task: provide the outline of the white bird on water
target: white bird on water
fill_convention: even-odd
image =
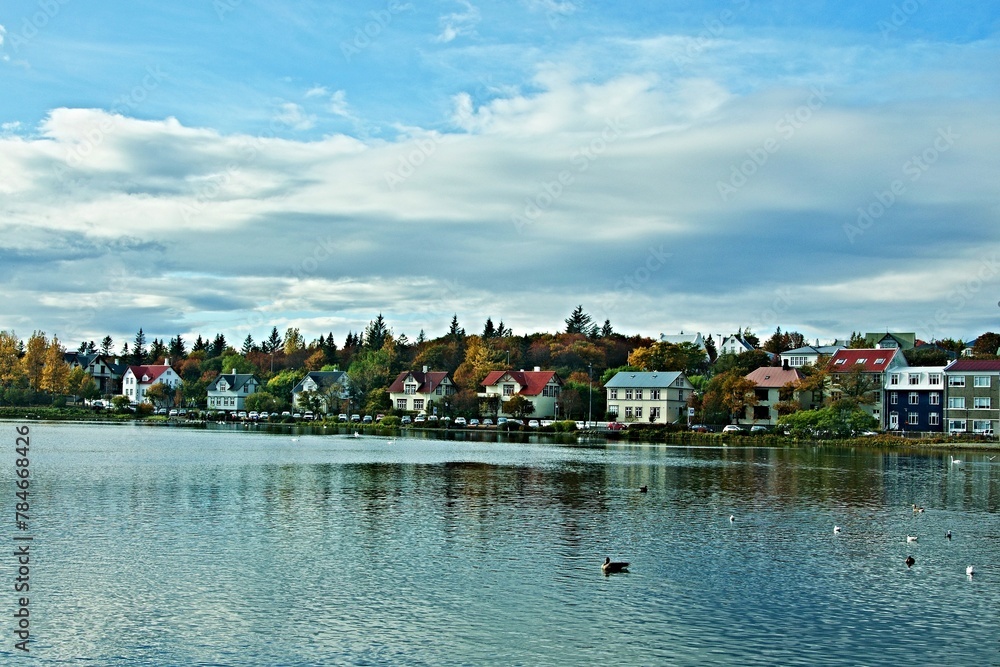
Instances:
[[[735,521],[735,516],[731,514],[729,517],[729,521],[732,523],[736,522]]]
[[[966,569],[966,573],[970,578],[974,576],[975,572],[975,569],[973,565],[969,565]]]
[[[953,455],[950,458],[952,464],[955,465],[962,465],[963,461],[959,459],[955,459]]]
[[[914,542],[918,540],[918,536],[913,536],[907,535],[906,540],[909,544],[909,542]]]
[[[838,534],[841,533],[841,527],[837,525],[834,525],[833,530],[834,534]]]

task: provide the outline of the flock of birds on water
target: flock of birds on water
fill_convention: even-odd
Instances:
[[[628,571],[629,562],[620,562],[611,561],[610,557],[606,557],[602,567],[602,572],[606,575]],[[971,564],[966,567],[966,574],[971,580],[976,573],[975,566]],[[904,561],[908,569],[913,567],[916,561],[912,555],[908,555]],[[914,514],[925,513],[925,508],[912,503],[912,510]],[[955,466],[963,466],[963,460],[955,459],[953,454],[950,458],[950,463]],[[907,544],[919,541],[917,535],[906,535]],[[832,532],[837,535],[842,533],[842,527],[835,524]],[[646,484],[638,488],[640,493],[647,493],[649,488]],[[952,541],[952,531],[948,530],[945,535],[946,540]],[[736,516],[730,513],[729,520],[731,524],[736,522]],[[992,462],[997,456],[990,456],[986,459]]]

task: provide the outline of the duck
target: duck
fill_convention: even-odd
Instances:
[[[731,514],[729,517],[729,521],[732,523],[736,522],[735,521],[735,516]]]
[[[925,511],[924,507],[917,506],[916,504],[913,504],[913,512],[917,513],[921,513]]]
[[[966,569],[966,573],[969,577],[973,577],[975,573],[975,568],[973,565],[969,565]]]
[[[949,540],[953,539],[952,538],[952,533],[949,529],[946,534],[946,538]]]
[[[648,488],[647,485],[644,485],[640,487],[639,490],[641,493],[646,493],[648,492]]]
[[[606,557],[605,561],[602,565],[602,571],[605,575],[623,572],[628,572],[629,562],[615,562],[611,561],[610,557]]]
[[[908,555],[904,562],[908,566],[906,567],[910,568],[914,565],[915,561],[915,559],[911,556],[913,555]]]
[[[841,533],[841,527],[837,525],[834,525],[833,530],[834,534],[838,534]]]
[[[911,542],[915,542],[918,540],[918,536],[913,536],[907,535],[906,540],[909,544]]]
[[[359,438],[361,437],[359,433],[360,432],[355,431],[353,435],[354,438]]]

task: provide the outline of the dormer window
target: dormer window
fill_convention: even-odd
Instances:
[[[839,359],[835,361],[835,365],[842,365],[846,363],[846,360],[844,359]]]
[[[886,359],[884,358],[878,357],[880,358],[876,358],[874,363],[877,365],[880,365],[885,363]]]
[[[862,364],[862,365],[867,363],[867,358],[859,358],[856,363],[858,364]]]

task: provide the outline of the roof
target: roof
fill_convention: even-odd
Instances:
[[[134,377],[136,377],[140,382],[149,384],[153,383],[168,370],[172,370],[172,367],[168,365],[130,365],[127,372],[131,371]],[[149,379],[143,380],[144,376]]]
[[[654,372],[620,371],[613,376],[605,385],[606,388],[666,388],[673,384],[682,373],[676,371]]]
[[[229,373],[219,375],[208,387],[208,391],[219,391],[217,387],[220,381],[225,379],[231,390],[237,391],[243,388],[251,379],[256,380],[254,374],[240,374]]]
[[[892,363],[895,356],[900,353],[898,348],[864,348],[860,349],[841,349],[834,354],[829,363],[828,370],[832,372],[845,372],[857,365],[863,366],[864,372],[877,373],[885,371]]]
[[[521,371],[506,370],[490,372],[480,385],[485,386],[494,386],[505,376],[509,376],[522,387],[518,393],[522,395],[540,395],[547,384],[554,379],[558,384],[562,383],[555,371]]]
[[[907,333],[893,332],[875,332],[865,334],[865,339],[869,344],[873,346],[888,337],[894,340],[901,349],[910,349],[914,347],[916,338],[915,333],[911,332]]]
[[[301,380],[296,384],[292,391],[293,394],[302,391],[302,387],[307,379],[311,379],[321,390],[325,390],[336,384],[346,385],[348,378],[346,372],[340,371],[311,371]]]
[[[669,335],[661,333],[659,338],[660,342],[675,344],[690,343],[698,346],[699,347],[704,347],[704,345],[701,333],[700,332],[695,334],[683,334]]]
[[[806,376],[797,369],[786,369],[779,367],[761,367],[747,374],[745,378],[754,382],[758,387],[767,388],[780,388],[790,383],[794,383]]]
[[[959,359],[951,362],[944,369],[945,372],[957,373],[964,372],[1000,372],[1000,360]]]
[[[448,372],[440,372],[404,371],[399,374],[389,388],[389,393],[403,393],[406,379],[412,377],[418,384],[416,392],[426,394],[434,392],[444,381],[448,377]]]
[[[781,353],[781,355],[828,355],[832,356],[837,351],[846,348],[842,345],[812,346],[808,346],[808,345],[791,350],[787,350]]]

